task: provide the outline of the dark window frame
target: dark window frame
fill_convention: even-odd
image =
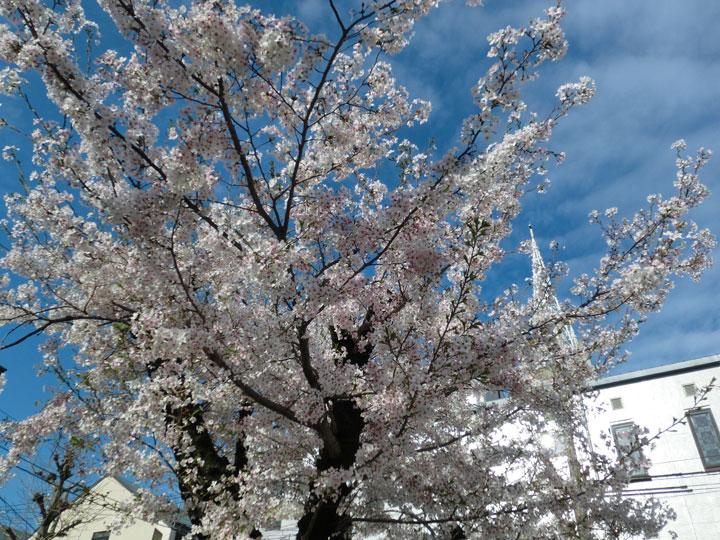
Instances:
[[[708,464],[706,457],[692,421],[692,416],[699,416],[705,414],[709,415],[710,424],[719,443],[720,443],[720,431],[710,408],[704,408],[702,409],[694,409],[687,411],[686,415],[691,432],[703,466],[706,471],[716,471],[720,470],[720,460],[715,464]]]
[[[504,400],[509,397],[509,391],[502,389],[492,389],[484,392],[483,397],[483,401],[486,403],[490,403]]]
[[[102,531],[94,532],[92,536],[91,540],[108,540],[110,537],[111,531],[107,530],[106,531]]]
[[[627,428],[636,429],[638,425],[631,421],[627,421],[622,423],[612,424],[610,428],[617,453],[619,458],[621,457],[621,453],[625,454],[625,450],[622,445],[618,442],[618,437],[616,431],[623,428]],[[630,482],[634,482],[651,480],[648,468],[640,468],[630,471]],[[641,448],[639,448],[627,454],[628,459],[635,453],[641,453]]]

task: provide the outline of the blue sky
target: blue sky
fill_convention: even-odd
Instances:
[[[557,86],[588,74],[597,83],[597,94],[589,106],[574,110],[556,129],[550,146],[566,153],[566,161],[549,173],[553,184],[546,195],[529,195],[507,248],[527,237],[527,224],[532,222],[541,249],[547,254],[549,243],[554,240],[565,248],[558,256],[570,266],[571,276],[592,270],[601,256],[604,244],[597,228],[586,223],[590,210],[618,206],[621,214],[629,216],[644,205],[647,194],[659,192],[672,197],[676,155],[668,148],[678,138],[686,139],[689,153],[701,146],[720,151],[720,37],[715,26],[720,19],[720,4],[708,1],[675,2],[662,0],[604,1],[577,0],[565,3],[568,13],[563,23],[570,46],[564,60],[546,67],[526,96],[530,110],[546,111]],[[414,95],[433,100],[432,130],[438,132],[446,126],[456,126],[470,105],[468,89],[487,65],[485,33],[506,24],[523,25],[545,7],[541,1],[488,1],[484,9],[468,8],[457,2],[442,5],[437,14],[418,24],[412,46],[397,58],[396,73]],[[696,358],[720,352],[720,319],[716,302],[720,284],[720,269],[716,267],[704,275],[702,283],[679,280],[661,313],[651,315],[638,336],[628,347],[632,354],[630,360],[616,369],[616,373]],[[704,170],[703,181],[715,194],[692,216],[700,225],[720,234],[720,156],[716,156]],[[530,266],[519,259],[510,272],[514,281],[522,282]]]
[[[571,276],[591,270],[601,256],[603,245],[598,228],[587,225],[588,212],[618,205],[621,215],[630,215],[645,204],[645,196],[659,191],[671,197],[675,168],[670,143],[684,137],[692,153],[702,145],[720,152],[720,38],[717,27],[720,16],[720,3],[709,0],[633,0],[574,0],[566,3],[568,14],[564,23],[570,45],[568,56],[557,64],[547,65],[526,96],[530,110],[546,111],[552,105],[556,88],[587,74],[597,82],[597,95],[589,106],[575,110],[554,132],[552,148],[567,153],[566,162],[551,171],[552,185],[548,194],[528,197],[507,248],[527,238],[527,224],[532,222],[542,251],[547,253],[550,240],[565,246],[559,257],[570,266]],[[432,134],[442,149],[451,146],[456,139],[461,119],[473,110],[469,89],[488,66],[486,34],[508,24],[521,25],[541,13],[546,3],[535,0],[486,0],[486,8],[469,8],[459,1],[447,3],[417,25],[415,38],[407,49],[392,59],[398,80],[407,86],[412,96],[433,101],[433,115],[417,137],[420,145]],[[701,284],[681,280],[670,295],[662,313],[651,316],[629,348],[633,357],[615,372],[635,370],[720,353],[720,318],[717,307],[720,284],[720,267],[706,273]],[[41,361],[35,343],[0,353],[0,363],[9,368],[8,383],[0,399],[0,409],[18,418],[29,413],[42,395],[42,382],[35,377],[33,366]],[[331,16],[326,0],[283,1],[256,1],[258,6],[281,15],[291,10],[313,29],[326,28]],[[720,156],[715,157],[704,171],[704,181],[715,194],[693,216],[701,226],[720,234]],[[531,270],[528,257],[518,254],[502,278],[522,283]],[[3,163],[0,167],[0,191],[16,189],[14,170]],[[17,120],[23,113],[19,103],[5,100],[0,115]],[[0,131],[1,146],[11,143],[7,131]]]
[[[598,228],[588,225],[588,212],[617,206],[620,216],[629,216],[646,205],[647,194],[662,192],[667,198],[674,195],[675,155],[669,146],[680,137],[687,141],[689,154],[703,146],[720,152],[720,36],[716,27],[720,17],[720,3],[704,0],[675,1],[671,0],[572,0],[565,3],[567,14],[563,23],[569,43],[568,55],[560,62],[543,66],[540,79],[532,84],[525,95],[530,110],[548,111],[557,87],[587,74],[597,82],[597,93],[590,105],[573,111],[555,130],[550,147],[566,153],[565,163],[549,172],[553,183],[547,194],[527,196],[507,249],[527,238],[527,225],[532,223],[541,250],[548,255],[551,240],[564,247],[558,258],[570,266],[570,276],[592,271],[602,255],[604,245]],[[470,89],[488,66],[486,34],[507,25],[523,26],[551,3],[534,0],[485,0],[485,8],[470,8],[460,1],[447,2],[416,25],[414,39],[406,50],[391,59],[397,79],[409,89],[411,96],[432,101],[433,112],[418,141],[433,135],[441,149],[454,145],[461,120],[473,110]],[[716,305],[720,282],[720,267],[705,273],[702,283],[679,280],[660,314],[652,314],[627,348],[632,353],[629,361],[615,369],[614,374],[720,353],[720,317]],[[305,0],[301,2],[253,2],[258,7],[281,14],[294,13],[313,29],[330,27],[332,16],[325,0]],[[720,235],[720,154],[704,169],[703,182],[716,194],[691,216],[701,225]],[[519,254],[503,268],[502,279],[522,283],[530,272],[529,261]],[[570,279],[559,287],[559,297],[569,290]]]

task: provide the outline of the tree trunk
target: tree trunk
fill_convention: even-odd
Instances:
[[[340,508],[344,500],[353,490],[350,486],[342,483],[332,499],[322,498],[313,493],[314,484],[310,483],[310,495],[305,505],[304,514],[298,523],[297,540],[352,540],[352,522],[351,517],[343,513]],[[360,443],[360,439],[364,426],[362,412],[353,399],[343,397],[332,400],[328,416],[330,420],[330,428],[340,448],[339,452],[332,452],[326,445],[321,449],[316,464],[317,471],[321,473],[330,469],[349,469],[353,466]],[[357,340],[343,331],[339,337],[334,328],[330,328],[331,337],[335,346],[344,350],[345,354],[342,361],[363,368],[369,360],[372,348],[368,347],[360,350],[357,344],[371,329],[372,312],[370,310],[359,330]]]

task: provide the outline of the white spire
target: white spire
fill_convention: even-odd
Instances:
[[[540,313],[549,311],[557,313],[561,311],[559,302],[553,291],[552,285],[547,272],[534,236],[533,227],[529,225],[531,244],[533,297],[535,306],[536,313]],[[565,324],[562,330],[562,340],[565,345],[572,350],[576,350],[578,346],[577,338],[571,325]]]

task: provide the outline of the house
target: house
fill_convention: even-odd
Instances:
[[[170,524],[163,522],[151,522],[136,518],[134,521],[118,528],[116,526],[123,516],[123,506],[132,502],[138,488],[120,477],[105,477],[90,488],[89,493],[83,496],[73,508],[72,512],[68,511],[60,519],[60,525],[77,522],[69,528],[61,538],[65,540],[190,540],[190,531],[189,522]],[[268,525],[267,529],[262,529],[264,540],[293,540],[297,533],[296,520],[283,519]],[[28,540],[36,540],[37,536],[33,533]],[[18,536],[18,540],[25,540],[28,535]],[[0,540],[5,539],[0,531]]]
[[[184,526],[176,526],[163,522],[151,522],[140,519],[135,519],[117,530],[116,525],[122,515],[121,508],[134,500],[137,488],[119,477],[105,477],[92,486],[87,493],[81,497],[71,511],[66,511],[60,519],[60,525],[74,523],[62,538],[68,540],[182,540],[188,528]],[[36,535],[32,534],[29,540],[35,540]]]
[[[656,497],[673,508],[677,516],[660,535],[661,540],[673,538],[669,531],[674,531],[680,540],[717,540],[720,536],[720,433],[717,428],[720,415],[720,391],[716,390],[704,394],[702,389],[720,380],[720,354],[707,357],[603,378],[591,384],[596,393],[587,397],[589,406],[600,405],[600,409],[591,410],[587,418],[588,428],[595,450],[599,452],[608,451],[601,436],[609,437],[615,447],[621,451],[632,444],[633,426],[641,426],[649,429],[648,437],[665,430],[644,452],[650,463],[646,467],[641,464],[631,472],[631,482],[623,494],[628,497]],[[675,419],[679,422],[668,430]]]

